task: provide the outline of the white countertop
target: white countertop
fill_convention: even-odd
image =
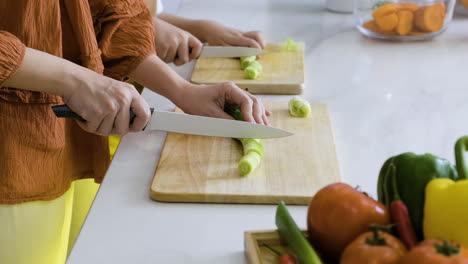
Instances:
[[[304,96],[312,102],[326,103],[330,109],[343,181],[361,187],[375,197],[378,172],[384,161],[392,155],[408,151],[419,153],[428,152],[445,157],[454,162],[453,147],[456,139],[468,132],[468,18],[456,17],[446,32],[431,42],[397,43],[372,40],[362,36],[353,26],[354,16],[326,12],[324,1],[232,0],[183,0],[179,10],[179,15],[195,18],[210,18],[240,29],[258,29],[263,31],[268,42],[279,42],[289,37],[306,43],[306,86]],[[244,263],[243,232],[247,230],[275,229],[274,220],[275,205],[183,204],[158,203],[149,199],[149,188],[166,134],[158,132],[144,132],[124,137],[95,201],[67,264],[176,263]],[[151,105],[167,110],[173,107],[170,102],[146,90],[143,95]],[[300,226],[305,227],[306,206],[289,206],[290,210]],[[176,70],[187,79],[193,65],[187,65]],[[290,96],[262,96],[263,99],[288,100]]]

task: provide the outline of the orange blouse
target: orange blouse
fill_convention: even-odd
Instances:
[[[73,180],[85,178],[93,178],[100,183],[110,163],[107,138],[85,132],[74,121],[56,118],[50,106],[64,103],[60,97],[50,94],[23,90],[3,86],[6,80],[13,76],[21,63],[25,52],[25,47],[33,48],[72,61],[97,72],[119,80],[125,80],[130,72],[149,55],[154,53],[154,31],[151,16],[143,0],[17,0],[13,1],[0,1],[0,204],[12,204],[37,200],[49,200],[61,196],[69,187]]]

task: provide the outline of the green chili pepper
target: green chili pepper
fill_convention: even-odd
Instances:
[[[287,244],[291,249],[298,259],[300,264],[321,264],[322,262],[320,258],[314,250],[310,243],[307,240],[291,216],[283,201],[282,201],[277,205],[276,216],[276,225],[278,229],[280,236]]]

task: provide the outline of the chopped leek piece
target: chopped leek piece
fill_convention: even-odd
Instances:
[[[244,74],[245,78],[250,79],[255,79],[259,77],[261,70],[262,72],[262,67],[260,63],[257,61],[252,61],[248,67],[244,69]]]
[[[282,47],[284,49],[282,50],[294,52],[300,50],[300,44],[293,40],[289,38],[285,40],[285,42]]]
[[[249,66],[252,62],[256,60],[256,56],[247,56],[245,57],[241,57],[240,60],[241,69],[243,70]]]
[[[256,169],[260,163],[262,157],[255,151],[251,151],[242,157],[238,165],[238,169],[241,176],[246,176],[248,175]]]
[[[311,111],[311,107],[309,102],[302,98],[298,96],[294,96],[289,102],[288,104],[289,108],[289,112],[291,116],[300,117],[307,117]]]
[[[243,145],[243,149],[244,155],[247,155],[249,152],[254,151],[258,153],[263,158],[264,148],[263,144],[260,141],[259,139],[238,139],[242,144]]]

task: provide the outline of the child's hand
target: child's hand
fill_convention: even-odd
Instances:
[[[178,107],[182,109],[185,113],[190,114],[221,118],[234,119],[224,112],[225,105],[240,105],[243,116],[246,121],[265,125],[269,125],[268,116],[271,114],[270,111],[266,110],[262,102],[256,97],[238,87],[231,82],[230,82],[211,85],[190,85],[174,102]]]
[[[202,43],[194,36],[188,32],[183,30],[168,23],[161,19],[155,18],[154,22],[156,25],[156,35],[155,39],[157,55],[166,63],[173,63],[178,66],[185,64],[198,57],[202,48]]]
[[[202,41],[207,43],[213,46],[243,46],[257,48],[261,49],[265,48],[265,41],[260,31],[256,31],[242,32],[242,31],[224,26],[216,22],[212,21],[203,21],[200,28],[201,36]]]

